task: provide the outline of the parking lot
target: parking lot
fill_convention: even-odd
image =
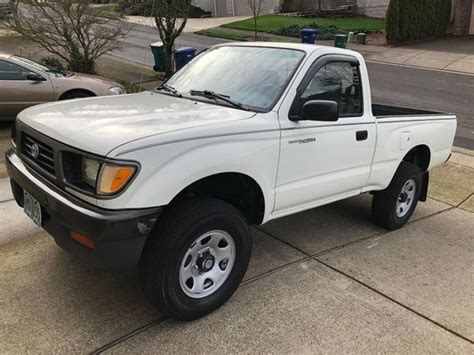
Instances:
[[[135,270],[123,272],[98,271],[73,258],[54,244],[52,238],[34,225],[12,199],[3,161],[3,151],[9,146],[8,125],[3,125],[0,131],[1,156],[0,161],[0,341],[2,353],[87,353],[94,352],[141,353],[198,352],[202,353],[243,352],[322,352],[326,353],[357,352],[413,353],[417,352],[472,353],[474,334],[473,232],[474,226],[474,157],[471,151],[456,151],[449,163],[433,171],[428,201],[419,205],[409,224],[398,231],[390,232],[373,225],[370,215],[370,195],[368,194],[271,222],[253,229],[254,248],[250,267],[240,288],[225,306],[205,318],[189,323],[173,321],[162,316],[143,298]]]

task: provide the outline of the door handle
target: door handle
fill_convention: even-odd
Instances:
[[[357,131],[356,134],[356,140],[358,141],[362,141],[367,139],[368,137],[368,131],[366,130],[362,130],[364,131]]]

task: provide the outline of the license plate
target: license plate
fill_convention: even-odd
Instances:
[[[36,225],[41,226],[42,218],[41,210],[41,206],[39,202],[26,191],[24,189],[24,211],[33,221]]]

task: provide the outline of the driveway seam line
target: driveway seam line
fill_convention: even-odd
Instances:
[[[110,342],[95,350],[90,353],[91,355],[100,354],[107,350],[136,335],[153,327],[154,326],[159,324],[168,319],[168,317],[164,316],[161,317],[134,330]]]
[[[432,319],[427,316],[404,304],[378,290],[373,287],[338,269],[329,265],[315,257],[314,260],[330,269],[365,287],[374,292],[400,306],[420,317],[434,324],[439,327],[460,338],[474,345],[474,342],[468,338],[463,335]]]
[[[468,196],[461,202],[457,205],[456,204],[456,208],[459,208],[461,206],[471,198],[474,194],[474,193],[472,193]]]
[[[14,200],[14,198],[10,198],[12,199],[1,200],[0,203],[2,203],[9,202]]]

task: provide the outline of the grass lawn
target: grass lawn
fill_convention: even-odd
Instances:
[[[348,31],[376,31],[384,28],[385,24],[383,19],[377,19],[357,17],[347,18],[302,18],[279,15],[262,15],[258,21],[258,30],[262,32],[273,32],[285,27],[296,25],[302,26],[314,23],[323,26],[335,25],[338,29]],[[249,17],[249,19],[238,21],[223,25],[222,27],[244,30],[253,30],[253,19]]]
[[[233,40],[240,41],[247,40],[252,34],[244,34],[237,32],[233,32],[229,30],[221,29],[217,28],[213,28],[211,29],[207,29],[196,32],[196,34],[199,34],[211,37],[225,38]]]

